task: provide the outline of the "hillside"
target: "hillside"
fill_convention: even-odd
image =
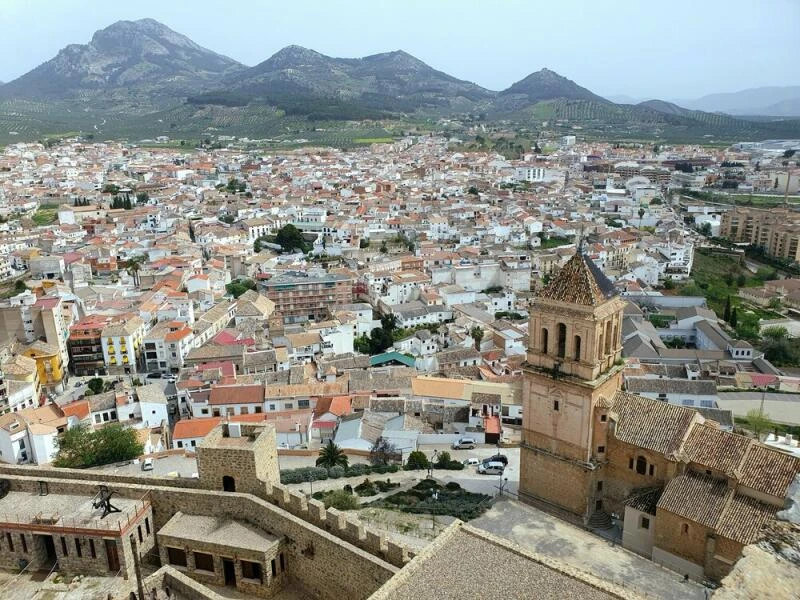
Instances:
[[[407,113],[422,110],[450,110],[471,107],[492,97],[493,93],[472,83],[460,80],[436,70],[402,50],[351,59],[333,58],[299,46],[289,46],[254,67],[226,78],[221,89],[192,97],[188,101],[193,104],[240,106],[252,103],[275,105],[289,114],[303,114],[315,118],[375,118],[392,113]]]
[[[711,94],[697,99],[679,101],[678,103],[690,109],[715,112],[723,112],[734,115],[800,116],[800,86],[769,86],[767,87],[751,88],[735,92]]]
[[[574,82],[548,69],[543,69],[533,73],[500,92],[492,107],[495,112],[509,112],[523,109],[537,103],[560,99],[567,100],[579,100],[611,104],[609,101],[580,86]]]
[[[136,21],[120,21],[96,32],[88,44],[72,44],[61,50],[55,57],[22,76],[4,85],[0,91],[0,99],[55,102],[64,101],[90,102],[96,108],[111,106],[115,101],[130,104],[143,104],[140,110],[214,87],[226,75],[243,70],[244,66],[231,59],[201,47],[186,37],[151,19],[144,19]]]

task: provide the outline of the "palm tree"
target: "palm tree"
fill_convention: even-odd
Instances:
[[[482,340],[484,336],[484,330],[478,326],[474,326],[470,331],[470,336],[473,338],[476,350],[480,350],[480,345]]]
[[[349,463],[348,458],[341,449],[330,439],[327,444],[320,449],[319,456],[316,461],[316,465],[322,467],[331,468],[336,466],[340,466],[346,469]]]
[[[142,263],[145,261],[145,257],[142,255],[135,255],[127,260],[126,267],[127,272],[133,277],[135,287],[138,287],[140,282],[139,277],[139,272],[141,268]]]

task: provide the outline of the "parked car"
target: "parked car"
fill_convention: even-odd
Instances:
[[[141,467],[142,471],[152,471],[154,467],[154,462],[152,458],[147,458],[142,461],[142,465]]]
[[[481,464],[480,460],[478,458],[472,457],[463,461],[464,466],[476,466]]]
[[[148,379],[160,379],[162,378],[162,374],[159,372],[155,372],[157,373],[150,373],[145,377]]]
[[[477,472],[481,474],[494,475],[502,475],[504,471],[505,466],[500,462],[490,462],[484,463],[478,466]]]
[[[476,445],[475,440],[472,438],[467,437],[463,437],[458,440],[453,442],[452,447],[454,449],[474,449]]]
[[[482,460],[484,464],[491,462],[500,462],[506,467],[508,463],[508,456],[500,454],[497,454],[488,458]]]

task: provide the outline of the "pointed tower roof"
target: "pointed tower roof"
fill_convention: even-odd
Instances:
[[[616,295],[616,290],[611,282],[585,253],[578,252],[573,256],[538,295],[538,297],[562,302],[587,306],[595,306],[602,303]]]

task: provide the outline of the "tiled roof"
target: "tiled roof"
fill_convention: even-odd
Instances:
[[[264,385],[242,385],[220,386],[213,386],[211,392],[209,399],[209,404],[213,405],[228,404],[252,404],[264,402]]]
[[[718,534],[746,545],[756,541],[759,533],[764,524],[773,518],[778,508],[740,494],[735,494],[730,500],[716,527]]]
[[[577,252],[558,272],[543,290],[539,293],[538,297],[567,303],[594,306],[602,303],[615,295],[616,291],[613,285],[588,256]]]
[[[689,472],[676,477],[669,481],[657,505],[658,509],[666,510],[711,528],[715,527],[725,507],[728,488],[726,480],[716,479],[706,475],[701,475]]]
[[[739,469],[739,481],[740,485],[754,489],[767,494],[781,498],[785,497],[789,486],[800,470],[800,459],[760,444],[753,443],[749,451],[746,455]]]
[[[172,437],[175,440],[179,440],[205,437],[222,419],[214,416],[210,418],[180,419],[175,425]]]
[[[624,442],[668,455],[672,454],[678,450],[697,413],[692,409],[645,398],[618,390],[614,397],[613,406],[616,421],[615,434],[616,438]]]
[[[730,433],[717,428],[702,424],[696,424],[692,429],[684,445],[684,450],[687,458],[691,461],[707,467],[711,467],[726,473],[732,472],[740,463],[752,441],[746,437]]]

